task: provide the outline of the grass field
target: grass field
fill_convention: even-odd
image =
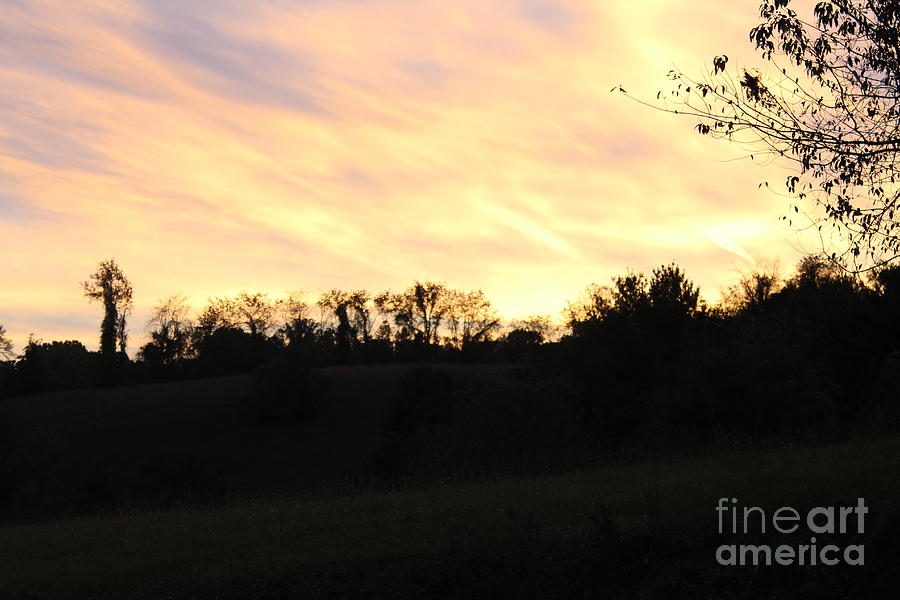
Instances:
[[[165,598],[412,597],[658,597],[662,598],[765,597],[815,598],[880,596],[896,581],[897,552],[894,542],[900,533],[900,439],[884,439],[828,446],[722,453],[714,456],[613,466],[556,475],[447,483],[419,489],[289,497],[161,512],[137,512],[99,518],[73,518],[9,526],[0,531],[0,596],[15,598]],[[730,496],[771,510],[779,506],[851,505],[862,496],[871,510],[863,542],[867,547],[866,566],[840,568],[722,567],[715,564],[715,548],[723,542],[715,530],[717,499]]]

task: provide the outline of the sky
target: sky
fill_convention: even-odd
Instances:
[[[589,283],[677,261],[711,301],[756,260],[780,259],[787,269],[800,258],[797,236],[779,221],[788,200],[757,184],[764,180],[783,182],[788,172],[742,159],[748,149],[697,135],[690,120],[654,111],[610,90],[617,85],[648,101],[669,85],[664,74],[674,66],[698,76],[710,71],[712,56],[725,53],[734,65],[759,63],[746,34],[757,20],[758,0],[736,0],[725,5],[698,0],[453,0],[261,0],[0,0],[0,321],[20,351],[30,333],[43,340],[78,339],[96,349],[102,308],[85,300],[80,285],[102,259],[115,258],[135,287],[130,351],[141,342],[152,306],[162,297],[181,293],[199,310],[208,297],[262,290],[274,298],[295,290],[402,289],[416,279],[440,280],[457,289],[482,289],[506,318],[558,313]]]

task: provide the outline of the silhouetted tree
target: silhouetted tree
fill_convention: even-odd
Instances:
[[[358,340],[362,343],[364,350],[366,361],[370,360],[370,347],[373,329],[375,321],[372,308],[373,306],[371,295],[365,290],[350,291],[348,307],[351,312],[351,321]]]
[[[578,300],[568,302],[564,313],[566,324],[574,335],[580,334],[584,328],[603,321],[612,312],[615,302],[612,290],[609,286],[601,286],[595,283],[591,283],[585,289]]]
[[[536,333],[540,343],[548,342],[557,340],[559,336],[561,327],[548,315],[534,314],[522,319],[513,320],[510,324],[510,330],[519,330]]]
[[[190,343],[194,326],[189,316],[190,308],[183,296],[171,296],[162,300],[155,306],[153,315],[146,325],[152,340],[144,345],[139,352],[138,358],[150,364],[154,364],[164,369],[176,362],[187,358],[190,350]]]
[[[514,328],[507,332],[502,342],[502,349],[507,359],[514,362],[524,361],[530,359],[536,355],[538,349],[543,342],[542,334],[538,331],[519,328]]]
[[[439,331],[450,305],[450,292],[444,284],[430,281],[421,282],[417,281],[402,293],[384,292],[375,298],[376,306],[381,310],[392,315],[398,327],[407,330],[415,341],[429,347],[437,343],[439,339]]]
[[[3,325],[0,325],[0,360],[11,360],[15,358],[14,349],[12,342],[7,336],[7,332]]]
[[[811,17],[793,11],[790,0],[765,0],[760,3],[761,22],[750,31],[750,39],[763,58],[777,68],[768,77],[753,69],[741,68],[732,73],[727,67],[727,55],[714,57],[712,76],[695,79],[675,70],[668,75],[677,85],[657,108],[698,118],[697,132],[757,146],[756,156],[764,154],[793,161],[798,173],[787,178],[786,190],[799,200],[812,199],[824,210],[817,224],[830,223],[846,240],[846,250],[828,257],[855,268],[892,259],[900,253],[897,206],[900,190],[895,183],[900,145],[897,123],[900,118],[900,55],[897,51],[900,27],[896,0],[833,0],[814,3]]]
[[[242,292],[237,297],[211,298],[198,317],[192,338],[192,346],[203,369],[219,374],[245,372],[261,364],[280,342],[277,338],[269,338],[268,334],[273,328],[275,323],[276,305],[268,299],[267,294]]]
[[[500,326],[499,315],[481,290],[465,292],[453,290],[448,292],[448,306],[446,312],[446,320],[450,341],[455,347],[461,350],[467,349],[470,345],[490,340],[492,336]]]
[[[126,350],[127,339],[126,318],[132,307],[132,286],[114,259],[100,262],[96,271],[91,275],[89,280],[82,283],[85,296],[91,301],[98,301],[102,303],[104,308],[104,317],[101,325],[100,352],[107,362],[111,361],[116,352],[116,345],[119,344],[119,351],[124,354]]]
[[[341,364],[348,362],[351,354],[357,344],[356,330],[351,323],[351,294],[343,290],[333,289],[323,294],[318,301],[318,305],[333,316],[338,322],[335,330],[336,358],[337,362]]]
[[[626,275],[615,278],[612,293],[613,306],[617,314],[631,318],[643,316],[648,312],[651,304],[648,282],[644,274],[631,272]]]
[[[286,298],[276,301],[276,311],[280,315],[281,323],[278,333],[287,345],[298,344],[315,336],[318,326],[312,317],[309,304],[304,300],[302,292],[293,292]]]
[[[193,332],[192,343],[197,348],[216,331],[222,328],[233,328],[237,326],[233,319],[232,300],[225,298],[210,298],[207,304],[197,317],[196,324]]]
[[[650,308],[654,314],[663,319],[683,319],[691,316],[697,311],[699,298],[699,289],[686,276],[684,272],[675,263],[655,268],[647,289],[647,296]]]
[[[275,305],[264,292],[251,294],[242,291],[232,302],[231,307],[233,320],[240,325],[253,337],[266,337],[274,326]]]
[[[753,269],[741,273],[738,283],[727,288],[722,294],[724,310],[731,315],[741,311],[760,307],[775,293],[780,289],[783,282],[777,263],[760,262]]]
[[[200,340],[210,335],[220,328],[240,328],[254,337],[266,337],[274,327],[274,319],[276,312],[276,306],[265,293],[253,293],[242,292],[234,297],[224,297],[210,298],[207,305],[198,317],[197,322],[197,336]]]

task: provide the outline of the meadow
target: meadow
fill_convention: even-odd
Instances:
[[[371,418],[347,421],[356,409],[345,404],[322,413],[328,427],[315,439],[302,426],[266,430],[240,440],[258,456],[231,472],[244,480],[240,493],[216,498],[185,498],[163,509],[120,506],[110,511],[8,521],[0,530],[0,595],[12,598],[155,598],[520,597],[847,597],[874,597],[893,584],[897,554],[894,542],[900,531],[899,439],[894,437],[817,446],[773,444],[766,448],[721,448],[714,454],[625,462],[539,475],[496,474],[489,477],[372,485],[343,476],[365,463],[366,437],[360,434],[354,453],[326,458],[326,447],[346,454],[336,422],[355,436]],[[129,395],[129,389],[29,399],[28,405],[2,404],[5,418],[46,431],[51,421],[77,445],[78,433],[116,445],[116,456],[135,456],[155,438],[163,447],[185,449],[187,442],[229,436],[226,418],[211,418],[212,406],[229,415],[240,406],[242,378],[170,384],[193,398],[158,393],[167,387],[136,388],[131,403],[116,402],[115,394]],[[718,534],[715,507],[719,497],[733,497],[768,510],[781,506],[851,505],[862,496],[870,508],[868,528],[860,540],[867,548],[866,567],[719,567],[714,552],[724,537]],[[253,488],[253,460],[264,460],[288,449],[288,434],[307,441],[283,461],[318,484],[262,494]],[[121,438],[91,437],[92,406],[113,416],[103,426],[118,429]],[[339,388],[361,380],[358,367],[354,378],[346,370],[331,378],[334,398],[372,398]],[[386,390],[403,369],[377,371]],[[229,459],[228,444],[220,443],[210,463]],[[191,432],[191,414],[209,429]],[[378,413],[377,401],[364,408]]]

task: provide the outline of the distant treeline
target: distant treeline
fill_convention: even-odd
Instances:
[[[31,337],[20,355],[1,363],[0,394],[8,396],[86,387],[245,373],[284,357],[303,367],[400,362],[519,361],[535,347],[555,337],[557,328],[548,316],[536,316],[502,326],[499,315],[482,292],[454,290],[441,283],[417,281],[401,293],[385,292],[375,295],[363,290],[331,290],[311,300],[298,293],[274,300],[264,293],[241,293],[234,297],[211,298],[203,309],[195,314],[182,296],[172,296],[159,301],[146,328],[150,338],[131,360],[124,351],[127,341],[125,317],[130,307],[130,283],[126,306],[99,298],[107,308],[101,331],[101,350],[89,352],[81,342],[72,340],[45,342]],[[123,277],[111,261],[100,265],[114,268],[117,276]]]
[[[567,372],[585,374],[606,393],[650,385],[665,385],[716,365],[708,374],[711,383],[694,392],[691,402],[707,397],[716,375],[738,368],[767,370],[767,374],[748,372],[728,390],[718,390],[716,394],[741,397],[778,370],[785,378],[783,390],[796,395],[813,388],[822,403],[836,395],[852,395],[882,379],[896,361],[900,268],[890,267],[870,272],[867,277],[845,273],[820,257],[806,257],[791,277],[783,277],[775,267],[764,267],[745,273],[715,307],[700,300],[699,290],[676,264],[660,266],[649,277],[637,272],[614,278],[609,286],[592,285],[565,310],[565,326],[557,327],[549,316],[537,316],[505,325],[482,291],[459,291],[437,282],[417,281],[400,293],[332,290],[312,300],[298,293],[275,301],[263,293],[242,293],[234,297],[213,298],[196,314],[181,295],[159,301],[147,326],[150,339],[131,360],[124,351],[127,343],[126,317],[131,307],[131,286],[113,260],[105,262],[85,285],[86,295],[104,304],[100,352],[90,352],[78,340],[43,342],[31,338],[19,356],[13,356],[6,344],[7,361],[0,362],[0,394],[5,396],[106,385],[247,373],[265,364],[284,360],[301,367],[377,363],[501,362],[522,363],[544,358],[559,362]],[[823,389],[824,378],[838,387]]]

